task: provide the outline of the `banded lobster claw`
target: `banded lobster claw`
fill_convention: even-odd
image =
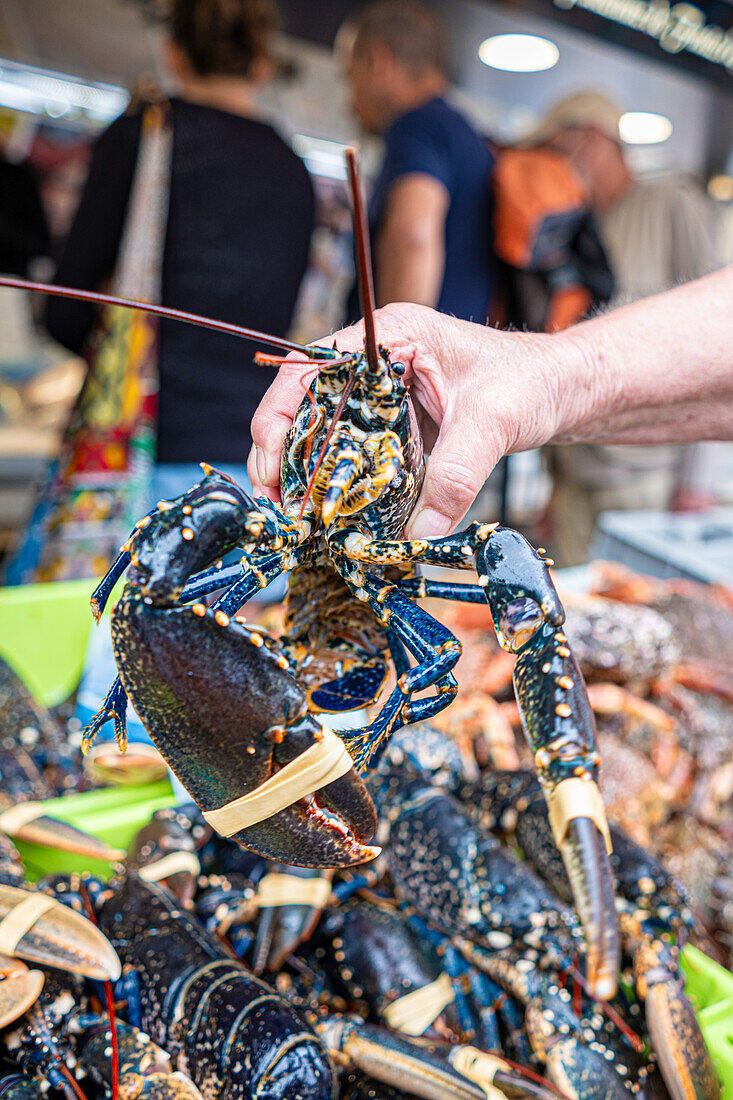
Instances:
[[[535,766],[547,801],[551,828],[566,869],[576,907],[587,938],[586,974],[592,992],[601,999],[611,998],[616,990],[620,948],[614,897],[614,882],[610,862],[611,842],[604,806],[597,784],[599,760],[596,744],[595,723],[582,674],[562,630],[565,614],[545,562],[516,531],[500,528],[478,549],[477,564],[485,571],[486,591],[497,635],[502,647],[517,654],[513,677],[522,725],[534,755]]]
[[[124,709],[129,698],[162,755],[217,832],[269,858],[306,867],[347,867],[374,857],[377,850],[367,845],[376,830],[376,814],[370,797],[341,740],[307,714],[306,695],[289,672],[287,659],[271,637],[218,609],[177,603],[190,576],[208,567],[240,543],[251,547],[263,538],[270,546],[297,541],[296,526],[261,501],[255,504],[232,479],[204,465],[205,479],[174,501],[162,500],[153,514],[142,519],[129,544],[131,567],[123,593],[112,614],[112,644],[121,677],[84,737],[86,747],[104,720],[113,715],[119,742],[124,740]],[[97,594],[108,595],[102,583]]]
[[[276,861],[306,866],[349,866],[375,857],[377,850],[368,846],[377,824],[373,803],[339,740],[306,712],[306,695],[286,669],[287,663],[272,639],[258,631],[198,605],[163,609],[148,605],[129,587],[113,612],[113,644],[124,689],[161,752],[215,830]],[[246,798],[295,760],[291,772],[303,774],[308,759],[326,755],[315,748],[323,744],[340,763],[340,775],[323,785],[315,759],[313,785],[306,781],[298,796],[282,789],[282,798],[272,803]]]
[[[112,641],[123,688],[162,754],[216,831],[276,861],[307,866],[348,866],[373,858],[377,851],[367,845],[378,825],[372,801],[341,740],[307,713],[307,696],[289,672],[287,659],[271,637],[222,612],[196,602],[189,606],[175,603],[192,573],[205,568],[238,543],[258,538],[273,520],[227,477],[212,471],[201,484],[174,502],[168,502],[136,532],[132,544],[132,563],[127,585],[112,615]],[[118,733],[123,719],[117,710]],[[286,523],[281,536],[290,537]]]
[[[31,891],[0,884],[0,950],[6,955],[22,958],[41,965],[55,967],[95,979],[115,981],[119,978],[121,970],[118,956],[108,940],[97,927],[84,917],[61,904],[53,898],[39,891]]]

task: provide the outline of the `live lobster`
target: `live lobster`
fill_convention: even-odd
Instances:
[[[173,310],[4,277],[0,283],[130,306],[240,334],[302,355],[319,367],[284,443],[281,472],[281,505],[251,497],[228,478],[204,464],[204,479],[175,501],[162,501],[140,521],[92,598],[93,611],[100,616],[115,583],[129,567],[126,587],[112,614],[113,643],[120,675],[87,733],[87,745],[107,719],[113,719],[121,748],[125,742],[125,707],[129,698],[164,756],[217,831],[277,861],[306,866],[349,866],[373,857],[377,815],[361,775],[375,762],[393,730],[442,711],[456,695],[455,665],[461,652],[458,640],[415,601],[425,597],[488,603],[500,643],[516,654],[515,691],[587,941],[586,971],[590,989],[602,998],[614,995],[619,951],[608,828],[596,783],[599,760],[585,686],[563,631],[564,612],[548,572],[548,560],[515,531],[495,524],[475,523],[450,537],[404,540],[403,530],[419,496],[424,470],[423,447],[402,366],[376,341],[368,239],[354,153],[347,159],[354,205],[359,277],[366,334],[364,351],[350,355],[322,346],[307,347]],[[235,615],[243,604],[284,570],[291,573],[284,637],[280,643]],[[391,671],[396,682],[370,726],[332,734],[316,715],[364,707],[376,701]],[[421,563],[477,570],[478,584],[435,581],[418,575]],[[223,567],[220,559],[236,548],[243,554],[241,564]],[[210,608],[202,598],[224,588]]]

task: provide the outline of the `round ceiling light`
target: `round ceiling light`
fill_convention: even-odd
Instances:
[[[478,52],[480,60],[486,65],[502,71],[525,73],[548,70],[556,64],[559,58],[559,50],[555,43],[550,40],[538,36],[523,34],[503,34],[488,38],[481,43]]]
[[[619,122],[619,131],[622,141],[628,144],[652,144],[664,142],[672,135],[673,125],[670,119],[663,115],[651,112],[631,111],[622,115]]]

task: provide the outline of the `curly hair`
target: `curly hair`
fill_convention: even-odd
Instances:
[[[231,75],[246,76],[255,60],[269,58],[272,37],[280,26],[279,16],[272,0],[173,0],[168,20],[171,36],[176,43],[186,54],[198,75]]]

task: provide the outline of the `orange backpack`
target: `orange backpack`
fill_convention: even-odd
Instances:
[[[492,180],[494,196],[494,249],[501,266],[499,315],[504,323],[536,331],[557,331],[581,319],[593,308],[608,301],[613,293],[613,277],[590,211],[587,191],[567,159],[561,154],[545,148],[527,149],[508,148],[497,151]]]

